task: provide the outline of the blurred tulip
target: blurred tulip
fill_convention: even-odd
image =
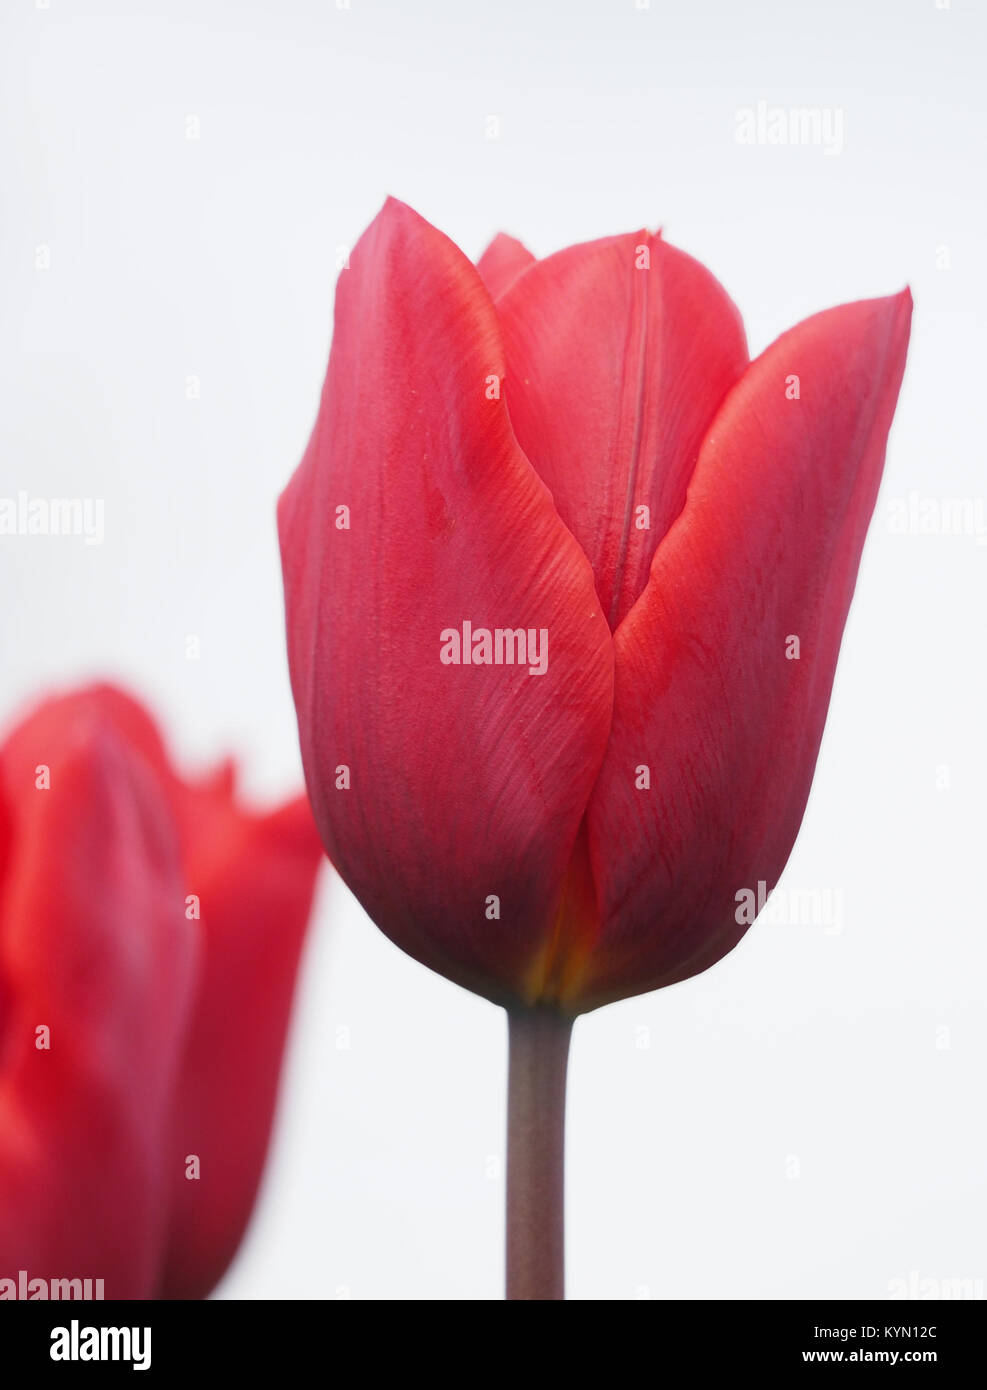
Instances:
[[[134,700],[110,686],[95,686],[45,701],[11,733],[0,750],[0,1278],[103,1279],[106,1298],[203,1297],[216,1284],[237,1248],[254,1202],[268,1142],[294,981],[321,852],[307,805],[299,798],[270,815],[250,814],[235,800],[232,767],[202,781],[185,781],[173,770],[152,720]]]

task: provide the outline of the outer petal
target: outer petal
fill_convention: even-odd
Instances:
[[[751,367],[724,403],[703,444],[685,510],[656,553],[647,590],[617,634],[614,730],[588,813],[590,853],[603,924],[588,958],[571,969],[567,991],[583,1008],[673,982],[707,968],[735,945],[746,928],[737,922],[737,893],[763,880],[771,890],[790,852],[807,800],[844,627],[904,366],[912,302],[907,291],[895,297],[858,303],[819,314],[782,336]],[[651,790],[637,790],[634,770],[650,767]],[[801,399],[786,399],[786,382],[796,375]],[[785,658],[791,636],[800,639],[799,660]]]
[[[604,748],[612,703],[612,643],[595,595],[590,568],[514,438],[497,385],[505,370],[496,316],[476,270],[450,241],[405,206],[391,199],[359,243],[337,289],[335,334],[320,412],[309,448],[279,507],[291,671],[309,794],[330,857],[372,917],[405,951],[466,986],[500,1000],[524,991],[525,970],[551,926],[565,867]],[[547,674],[530,676],[527,665],[444,665],[439,634],[468,620],[476,627],[548,631]]]
[[[477,263],[477,270],[494,300],[505,292],[523,271],[535,263],[536,258],[520,241],[504,233],[498,233],[488,246]]]
[[[14,732],[0,759],[7,842],[0,907],[0,973],[6,1010],[0,1025],[0,1271],[45,1278],[103,1278],[107,1298],[151,1297],[165,1234],[166,1211],[161,1199],[166,1129],[192,983],[193,938],[184,917],[178,846],[160,790],[109,723],[92,710],[65,705],[56,721],[48,708]],[[50,767],[50,790],[35,789],[35,768]],[[50,1050],[38,1049],[36,1028],[50,1028]]]
[[[562,518],[592,562],[601,602],[611,627],[615,630],[644,588],[655,549],[682,507],[702,437],[720,403],[748,364],[741,316],[707,269],[657,237],[641,232],[569,248],[538,262],[497,301],[507,356],[507,399],[517,439],[552,492]]]
[[[298,961],[322,850],[307,801],[302,797],[268,816],[245,815],[232,805],[232,787],[218,781],[188,790],[182,824],[186,843],[187,887],[201,898],[204,963],[176,1095],[168,1164],[172,1201],[170,1240],[159,1294],[164,1297],[203,1298],[217,1283],[235,1253],[252,1209],[266,1154]],[[199,1179],[186,1179],[186,1159],[194,1153],[200,1159]]]

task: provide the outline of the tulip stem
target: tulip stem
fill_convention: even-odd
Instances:
[[[552,1009],[542,1007],[508,1011],[509,1047],[507,1167],[507,1300],[560,1300],[564,1298],[564,1125],[567,1063],[572,1020]]]

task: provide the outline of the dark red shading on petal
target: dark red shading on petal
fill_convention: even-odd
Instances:
[[[504,233],[498,233],[487,247],[477,263],[477,269],[484,283],[494,299],[506,291],[522,272],[535,262],[536,258],[520,241]]]
[[[498,386],[506,372],[496,315],[476,269],[448,239],[402,204],[391,199],[361,239],[337,285],[334,342],[320,412],[306,455],[279,504],[290,665],[310,797],[329,856],[374,920],[397,944],[432,968],[493,999],[517,997],[551,926],[566,864],[605,745],[612,699],[612,644],[585,557],[558,517],[549,494],[517,445]],[[440,634],[466,621],[475,627],[548,630],[548,673],[530,676],[527,666],[442,665]],[[336,528],[337,508],[349,507],[350,530]]]
[[[0,897],[0,963],[7,1013],[0,1036],[0,1271],[14,1277],[102,1278],[107,1299],[153,1297],[168,1209],[161,1199],[170,1104],[193,986],[194,936],[184,917],[179,846],[162,791],[110,722],[91,707],[64,707],[53,720],[50,706],[15,730],[0,754],[1,795],[9,837]],[[50,790],[35,787],[36,767],[50,767]],[[50,1051],[35,1046],[40,1025],[50,1028]]]
[[[497,301],[507,356],[507,400],[518,441],[551,491],[562,518],[590,559],[605,616],[614,631],[645,587],[654,550],[682,508],[702,437],[722,400],[748,363],[741,317],[721,286],[698,261],[644,231],[571,247],[536,263]]]
[[[298,962],[322,851],[307,799],[299,798],[270,815],[250,815],[233,806],[228,777],[188,788],[184,818],[187,888],[200,898],[203,965],[176,1095],[168,1163],[172,1201],[169,1241],[159,1293],[168,1298],[203,1298],[219,1280],[234,1255],[253,1207],[267,1151]],[[186,1162],[191,1154],[199,1159],[199,1179],[186,1178]]]
[[[786,862],[806,805],[864,537],[874,505],[908,342],[912,298],[907,293],[858,303],[820,313],[785,334],[753,363],[719,410],[702,447],[685,510],[656,553],[646,591],[616,635],[614,730],[588,812],[590,852],[603,922],[589,958],[572,964],[567,994],[583,1008],[674,982],[706,969],[734,946],[746,928],[736,920],[738,891],[774,885]],[[635,769],[650,767],[651,791],[635,789]],[[786,381],[798,376],[801,399],[786,399]],[[786,642],[799,637],[800,660],[786,660]]]

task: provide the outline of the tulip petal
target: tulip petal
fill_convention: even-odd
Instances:
[[[551,491],[563,521],[579,541],[593,566],[600,602],[614,631],[645,587],[653,552],[682,508],[702,437],[722,400],[748,364],[741,316],[722,288],[702,265],[658,237],[642,232],[571,247],[536,263],[497,300],[507,355],[506,397],[518,441]]]
[[[496,314],[476,269],[448,239],[401,203],[390,200],[355,248],[338,284],[334,340],[320,412],[307,452],[279,505],[290,664],[309,794],[330,858],[374,920],[408,953],[467,987],[499,1000],[516,996],[531,958],[550,930],[566,864],[604,750],[612,702],[612,642],[595,593],[590,567],[514,437],[499,386],[506,371]],[[461,632],[464,621],[476,628],[548,632],[547,671],[533,676],[527,664],[442,664],[443,632]]]
[[[169,1243],[160,1286],[161,1298],[202,1298],[216,1285],[233,1257],[251,1214],[266,1155],[297,968],[322,850],[306,798],[299,798],[270,815],[248,815],[232,804],[228,782],[220,779],[187,788],[182,823],[187,845],[185,882],[201,903],[203,963],[178,1085],[168,1157],[172,1203]],[[198,1160],[198,1178],[189,1181],[186,1164],[193,1154]]]
[[[874,505],[908,342],[911,300],[907,291],[895,297],[855,303],[814,316],[781,337],[752,365],[719,410],[701,449],[685,509],[655,554],[647,589],[616,635],[614,730],[588,813],[590,853],[602,923],[589,955],[571,973],[567,989],[587,1007],[683,979],[709,966],[733,947],[747,928],[737,895],[773,887],[787,860],[806,804],[865,533]],[[638,788],[642,766],[650,769],[650,789]]]
[[[102,1278],[107,1298],[152,1298],[168,1214],[161,1196],[170,1099],[193,985],[194,940],[184,919],[179,853],[165,799],[110,723],[91,710],[63,707],[61,719],[29,719],[13,734],[0,755],[0,789],[8,830],[0,916],[0,969],[7,1006],[0,1059],[0,1270],[44,1278]],[[50,768],[50,788],[36,787],[36,768]],[[48,1027],[48,1048],[37,1029]]]
[[[498,233],[487,247],[477,263],[477,269],[492,297],[496,299],[509,288],[519,275],[535,262],[536,258],[520,241],[504,233]]]

